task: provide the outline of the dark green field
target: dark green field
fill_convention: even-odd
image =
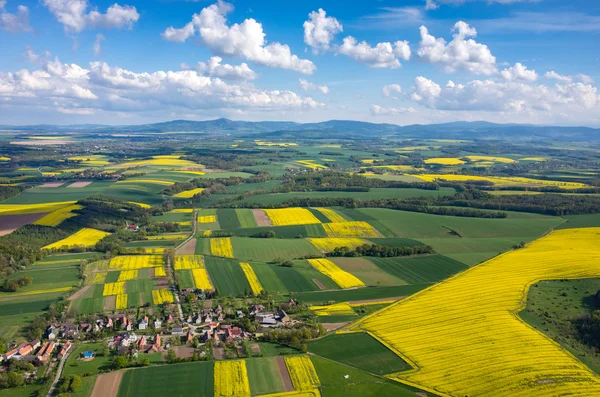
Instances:
[[[65,182],[64,186],[53,188],[48,188],[36,187],[26,190],[20,194],[4,201],[3,204],[35,204],[59,202],[74,201],[80,200],[102,192],[114,183],[112,182],[97,181],[85,187],[79,188],[70,188],[66,187],[71,183]]]
[[[257,236],[260,232],[273,231],[277,238],[295,239],[300,236],[305,237],[326,237],[326,233],[321,224],[311,224],[309,225],[274,226],[269,226],[245,228],[227,229],[221,228],[225,231],[239,237],[250,237]]]
[[[238,219],[237,214],[235,209],[218,209],[216,213],[217,213],[217,218],[221,229],[235,229],[241,227],[240,221]]]
[[[568,221],[556,227],[556,229],[580,228],[591,227],[600,227],[600,214],[588,214],[584,215],[572,215],[564,216],[562,217]]]
[[[309,351],[320,356],[352,366],[374,374],[382,375],[411,369],[407,363],[378,341],[366,333],[350,333],[348,334],[334,334],[318,340],[309,343]]]
[[[272,265],[261,263],[251,263],[252,266],[264,290],[272,294],[282,294],[288,292],[288,290],[282,280],[277,274]]]
[[[241,296],[250,293],[251,289],[243,272],[237,260],[210,256],[204,256],[206,268],[213,283],[215,288],[220,296]]]
[[[182,288],[195,288],[195,286],[191,271],[189,270],[178,270],[174,272],[176,277],[179,281],[179,287]]]
[[[271,261],[277,258],[290,259],[301,258],[307,256],[321,256],[320,252],[308,241],[303,239],[272,239],[250,238],[233,237],[231,240],[235,257],[238,259],[248,261]]]
[[[441,255],[428,255],[406,258],[399,257],[397,258],[382,258],[372,257],[368,259],[380,268],[388,273],[405,281],[410,284],[418,284],[438,282],[468,268],[465,264]]]
[[[276,360],[272,357],[266,357],[264,358],[255,358],[246,360],[247,373],[252,395],[276,393],[285,391]]]
[[[194,363],[175,364],[164,366],[159,366],[139,369],[129,370],[124,373],[117,396],[120,397],[136,397],[140,396],[157,397],[161,396],[182,397],[194,396],[205,397],[214,397],[213,376],[213,362],[196,362]]]
[[[300,292],[311,291],[318,291],[319,287],[311,280],[306,278],[303,274],[299,273],[295,268],[276,266],[278,265],[268,265],[272,270],[283,283],[288,291]]]

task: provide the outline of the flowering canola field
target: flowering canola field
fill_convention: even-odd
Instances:
[[[460,158],[431,158],[424,160],[425,165],[426,164],[430,164],[449,165],[460,165],[465,163],[464,161],[459,159]]]
[[[600,378],[559,345],[520,320],[516,313],[523,308],[529,286],[541,280],[600,277],[600,228],[558,230],[530,244],[526,248],[508,252],[364,318],[354,325],[351,329],[367,331],[414,366],[416,370],[392,375],[396,380],[444,395],[453,396],[568,396],[600,396]]]
[[[321,207],[317,207],[319,208],[313,208],[323,214],[326,217],[332,222],[346,222],[347,220],[342,216],[336,212],[336,211],[329,208]]]
[[[350,222],[340,222],[326,223],[322,225],[328,237],[376,237],[380,236],[376,229],[368,223],[364,221],[354,221]]]
[[[203,216],[198,216],[197,220],[199,224],[200,223],[215,223],[217,220],[216,215],[207,215]]]
[[[109,269],[129,270],[133,270],[145,268],[156,267],[162,266],[163,262],[162,256],[158,255],[136,255],[134,256],[118,256],[111,259],[109,265]]]
[[[59,249],[65,246],[69,247],[80,246],[88,247],[93,246],[99,241],[110,234],[110,233],[105,232],[90,228],[84,228],[66,238],[58,241],[54,243],[44,246],[43,249],[52,249],[54,248]]]
[[[80,210],[84,207],[80,205],[72,205],[70,206],[64,207],[56,210],[46,215],[33,223],[37,225],[50,226],[52,227],[57,226],[65,220],[78,215],[72,211],[76,210]]]
[[[152,290],[152,295],[153,301],[155,305],[159,305],[166,302],[167,303],[173,303],[175,300],[170,290],[166,288],[163,288],[159,290]]]
[[[240,265],[248,281],[254,295],[259,295],[264,289],[261,284],[254,270],[249,263],[245,262],[240,262]]]
[[[308,238],[309,241],[318,249],[323,252],[331,252],[335,250],[335,248],[342,247],[347,247],[351,250],[368,243],[368,241],[357,238],[341,238],[329,237],[327,238]]]
[[[272,209],[265,209],[264,211],[272,222],[273,226],[299,225],[308,224],[316,224],[321,223],[308,209],[293,207],[292,208]]]
[[[130,280],[135,279],[138,277],[138,270],[124,270],[119,273],[118,280],[116,280],[120,282],[122,281],[126,281]]]
[[[157,277],[166,277],[167,275],[164,267],[160,266],[162,267],[155,267],[154,270],[154,276]]]
[[[128,299],[128,295],[126,294],[120,294],[116,296],[116,301],[115,308],[118,309],[126,309],[127,307]]]
[[[310,357],[306,356],[295,356],[291,357],[285,356],[284,358],[291,380],[296,391],[308,391],[319,387],[320,381]]]
[[[108,283],[104,284],[103,289],[103,296],[117,295],[124,294],[125,292],[125,282],[115,282],[113,283]]]
[[[318,306],[310,306],[310,310],[315,312],[317,316],[344,315],[354,315],[356,314],[351,306],[348,302],[341,302],[330,305]]]
[[[174,269],[177,270],[196,269],[196,268],[200,269],[205,267],[204,264],[203,256],[199,255],[175,255]]]
[[[214,397],[250,397],[251,395],[245,360],[236,360],[234,361],[216,361],[214,369]]]
[[[495,185],[502,185],[506,186],[513,185],[550,186],[554,186],[566,189],[584,188],[589,186],[581,183],[532,179],[533,178],[515,177],[480,176],[447,174],[414,174],[415,177],[430,182],[437,180],[452,181],[487,181],[492,183]]]
[[[193,189],[181,192],[174,195],[173,197],[182,198],[191,198],[198,194],[199,194],[204,190],[206,190],[203,188],[197,188]]]
[[[362,281],[350,273],[347,272],[338,267],[335,263],[327,259],[308,259],[308,262],[318,271],[332,279],[336,284],[342,288],[363,287],[366,285]]]
[[[233,258],[233,249],[230,238],[226,237],[227,238],[214,238],[210,239],[210,250],[212,255],[222,257]]]

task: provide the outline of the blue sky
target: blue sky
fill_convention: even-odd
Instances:
[[[0,124],[71,123],[131,124],[184,118],[200,120],[221,117],[249,120],[289,120],[309,122],[333,119],[350,119],[401,124],[432,123],[461,120],[600,126],[600,98],[596,87],[600,77],[600,2],[591,0],[424,0],[351,2],[311,0],[296,2],[238,0],[231,2],[161,0],[157,1],[45,0],[0,0]]]

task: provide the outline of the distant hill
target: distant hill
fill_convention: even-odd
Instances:
[[[472,122],[455,122],[439,124],[401,126],[392,124],[382,124],[345,120],[333,120],[316,123],[303,123],[270,121],[252,122],[221,119],[202,121],[178,120],[151,124],[111,126],[91,124],[58,126],[60,125],[0,126],[0,130],[4,130],[43,133],[57,132],[61,133],[72,132],[101,134],[106,133],[181,132],[212,134],[228,134],[256,139],[294,138],[335,139],[370,139],[376,137],[391,136],[435,139],[439,138],[454,139],[549,139],[569,141],[600,141],[600,129],[585,127],[571,127],[506,124],[498,124],[480,121]]]

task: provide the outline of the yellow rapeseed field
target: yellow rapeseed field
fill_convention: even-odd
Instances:
[[[210,237],[212,234],[212,230],[205,230],[202,234],[203,237]]]
[[[128,201],[129,204],[133,204],[145,209],[151,208],[151,206],[147,204],[138,202]]]
[[[154,166],[186,167],[197,167],[201,164],[197,164],[191,161],[179,159],[167,158],[152,158],[154,159],[138,160],[130,161],[125,163],[113,165],[109,166],[109,168],[129,168],[133,167]]]
[[[69,247],[81,246],[88,247],[93,246],[99,241],[111,234],[106,232],[105,232],[94,229],[88,228],[84,228],[68,237],[43,247],[43,249],[52,249],[54,248],[59,249],[63,247]]]
[[[329,208],[319,207],[313,208],[321,213],[332,222],[346,222],[347,220],[342,216],[336,212],[336,211]]]
[[[561,188],[568,189],[585,188],[589,186],[581,183],[532,179],[533,178],[515,177],[480,176],[449,174],[414,174],[413,176],[429,182],[437,180],[452,181],[486,181],[491,182],[495,185],[502,185],[506,186],[511,185],[550,186],[555,186]]]
[[[254,295],[258,295],[264,290],[254,270],[250,264],[246,262],[240,262],[240,265],[246,277]]]
[[[389,169],[397,171],[410,171],[415,169],[413,166],[409,165],[378,165],[380,166],[362,167],[363,168],[384,169]]]
[[[159,254],[164,252],[166,248],[162,247],[143,247],[144,253],[151,254]]]
[[[130,280],[135,279],[138,277],[138,270],[124,270],[119,273],[118,280],[118,282],[122,282]]]
[[[126,294],[120,294],[116,296],[116,303],[115,308],[118,309],[126,309],[127,307],[128,299],[128,295]]]
[[[69,291],[73,288],[69,286],[70,287],[62,287],[49,289],[39,290],[33,290],[22,292],[16,292],[6,293],[13,297],[20,296],[24,296],[35,295],[51,293],[65,292]]]
[[[197,220],[198,222],[199,223],[213,223],[217,221],[216,215],[208,215],[204,216],[198,216]]]
[[[272,222],[273,226],[299,225],[308,224],[317,224],[321,222],[308,210],[304,208],[292,207],[293,208],[271,209],[265,209],[264,211]]]
[[[275,393],[271,394],[264,394],[260,396],[262,397],[321,397],[321,395],[319,389],[315,389],[313,390],[295,391]]]
[[[547,161],[548,159],[544,157],[527,157],[525,158],[520,158],[519,161],[539,161],[539,162],[543,161]]]
[[[61,208],[75,204],[76,201],[69,201],[65,202],[44,203],[40,204],[0,204],[0,215],[10,215],[27,214],[40,213],[51,212]]]
[[[126,183],[146,183],[150,184],[169,185],[173,185],[174,183],[175,182],[161,180],[147,179],[127,179],[125,180],[120,180],[116,182],[117,184]]]
[[[318,271],[332,279],[336,284],[342,288],[362,287],[366,286],[362,281],[350,273],[343,270],[330,260],[321,258],[322,259],[308,259],[308,262]]]
[[[71,211],[79,210],[84,207],[80,205],[72,205],[70,206],[64,207],[54,211],[34,222],[34,224],[38,225],[47,226],[57,226],[65,220],[75,216],[77,216],[77,214]]]
[[[186,238],[189,236],[186,234],[164,234],[166,235],[148,236],[147,237],[148,240],[181,240]]]
[[[516,162],[516,160],[509,158],[504,157],[486,156],[479,156],[473,155],[471,156],[466,156],[464,157],[474,162],[487,161],[499,163],[512,163]]]
[[[154,270],[154,276],[157,277],[166,277],[167,275],[164,267],[160,266],[162,267],[155,267]]]
[[[204,263],[203,256],[199,255],[175,255],[174,269],[177,270],[194,269],[199,268],[197,269],[205,268]]]
[[[245,361],[241,360],[229,360],[227,361],[216,361],[214,367],[214,397],[250,397],[251,393],[250,388]]]
[[[191,198],[198,194],[203,193],[201,192],[205,190],[205,188],[197,188],[193,189],[181,192],[174,195],[173,197],[182,198]]]
[[[0,156],[0,161],[10,161],[11,159],[10,157],[2,156]]]
[[[108,283],[104,284],[103,289],[103,296],[115,295],[124,294],[125,292],[125,282],[115,282],[113,283]]]
[[[173,213],[192,213],[193,211],[193,209],[191,208],[180,208],[178,209],[174,209],[168,212]]]
[[[233,253],[233,249],[230,238],[226,237],[227,238],[210,238],[210,250],[212,255],[217,256],[230,258],[234,257]]]
[[[315,160],[297,160],[296,163],[298,163],[303,166],[312,169],[327,169],[328,167],[324,165],[318,163],[317,164]]]
[[[600,278],[600,228],[581,228],[555,231],[521,249],[508,252],[459,274],[360,320],[352,329],[367,331],[414,366],[415,370],[393,375],[396,380],[447,396],[491,396],[495,397],[558,396],[600,396],[600,378],[562,347],[519,319],[518,312],[523,309],[530,286],[542,280]]]
[[[194,282],[195,288],[203,290],[215,290],[211,282],[207,271],[203,268],[195,268],[191,270]]]
[[[107,272],[98,272],[94,274],[94,277],[92,281],[92,284],[104,284],[107,274]]]
[[[284,358],[291,380],[296,391],[312,390],[318,388],[320,384],[320,381],[313,364],[309,356],[292,356],[294,357],[285,356]]]
[[[364,221],[354,221],[350,222],[345,222],[325,223],[322,225],[328,237],[379,237],[380,235],[376,229],[368,223]]]
[[[111,259],[109,265],[109,269],[129,270],[133,270],[145,268],[156,267],[162,266],[163,262],[162,256],[158,255],[133,255],[131,256],[118,256]]]
[[[337,303],[331,305],[319,306],[311,306],[310,310],[314,311],[317,316],[343,315],[354,315],[356,314],[348,302],[343,302]]]
[[[458,165],[465,164],[465,162],[457,158],[430,158],[425,160],[424,161],[425,164],[430,164],[449,165]]]
[[[159,290],[152,290],[152,294],[153,302],[155,305],[159,305],[165,303],[173,303],[175,300],[172,293],[169,289],[165,288],[163,288]]]
[[[368,243],[368,241],[358,238],[339,238],[329,237],[327,238],[308,238],[309,242],[310,242],[318,249],[323,252],[331,252],[335,250],[335,248],[342,247],[346,247],[352,250],[358,247]]]

